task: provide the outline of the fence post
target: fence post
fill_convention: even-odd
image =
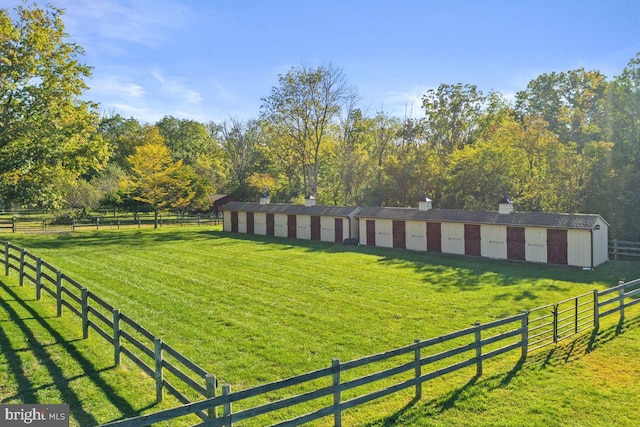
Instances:
[[[578,298],[577,296],[574,300],[574,316],[575,324],[574,333],[578,334],[578,326],[579,318],[578,311],[579,307]]]
[[[212,398],[216,397],[216,388],[217,380],[215,374],[208,373],[205,377],[206,387],[206,398]],[[217,407],[213,406],[208,409],[208,415],[209,419],[213,419],[217,418]]]
[[[414,358],[416,366],[415,369],[415,376],[417,380],[415,391],[416,395],[416,400],[420,400],[422,397],[422,382],[420,381],[421,373],[421,354],[420,339],[416,338],[414,341],[415,345],[415,349]]]
[[[521,359],[522,361],[526,360],[527,355],[528,351],[528,327],[529,311],[523,309],[522,314],[522,322],[521,326],[522,330],[522,344]]]
[[[616,239],[614,239],[614,261],[617,261],[618,259],[618,240]]]
[[[593,291],[594,309],[594,327],[596,331],[599,330],[599,326],[600,321],[599,316],[599,296],[598,291],[597,289]]]
[[[231,402],[225,402],[223,405],[223,414],[224,418],[229,417],[229,422],[227,423],[223,423],[224,426],[232,427],[232,423],[230,417],[232,413],[232,406]],[[228,384],[226,384],[222,386],[222,394],[225,396],[230,394],[231,392],[231,386]]]
[[[154,341],[155,347],[154,357],[155,363],[155,370],[156,392],[156,400],[158,403],[163,401],[163,375],[162,368],[163,362],[162,345],[163,343],[161,338],[156,337]]]
[[[25,254],[26,250],[23,248],[21,249],[20,250],[20,255],[19,276],[19,285],[23,287],[24,281],[24,272]]]
[[[16,221],[16,217],[12,217],[12,232],[15,233],[16,233],[16,227],[17,229]]]
[[[475,325],[476,326],[475,333],[475,339],[476,361],[477,371],[476,376],[479,377],[482,375],[482,354],[481,331],[481,326],[480,322],[476,322]]]
[[[5,243],[5,250],[4,255],[5,253],[5,276],[8,276],[9,274],[9,266],[10,260],[9,255],[10,245],[8,241],[6,242]]]
[[[83,339],[87,339],[89,335],[88,318],[88,288],[83,288],[81,289],[82,321]]]
[[[99,231],[99,227],[100,219],[99,217],[96,217],[96,230]]]
[[[620,287],[618,291],[619,293],[619,297],[620,317],[620,322],[624,322],[625,316],[624,310],[625,304],[624,306],[625,291],[624,287]],[[619,281],[619,285],[622,286],[624,283],[624,281]]]
[[[71,223],[72,228],[72,232],[75,232],[75,226],[76,220],[74,219],[72,219],[72,225]]]
[[[553,342],[556,343],[558,342],[558,304],[555,304],[553,310]]]
[[[63,296],[62,291],[63,287],[62,282],[62,273],[61,271],[57,271],[56,284],[56,299],[57,313],[57,317],[61,317],[62,315],[62,306]]]
[[[36,284],[35,282],[36,288],[36,300],[40,300],[41,298],[42,275],[42,261],[40,257],[36,258]]]
[[[113,323],[114,345],[114,365],[118,366],[120,363],[121,343],[120,338],[120,313],[118,309],[113,309]]]
[[[341,381],[340,362],[338,358],[332,358],[333,378],[333,383],[334,391],[333,395],[334,415],[334,427],[342,427],[341,407],[340,409],[341,399],[341,393],[339,387]]]

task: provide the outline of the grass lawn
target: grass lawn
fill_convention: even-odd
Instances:
[[[628,262],[609,263],[591,272],[570,268],[321,243],[222,233],[212,226],[153,230],[122,230],[53,235],[0,234],[57,267],[164,340],[236,390],[328,366],[333,356],[345,361],[409,344],[416,338],[426,339],[470,326],[477,321],[486,322],[577,295],[640,277],[639,264]],[[463,371],[425,385],[424,400],[388,420],[380,417],[397,412],[411,397],[402,393],[377,404],[359,408],[345,414],[346,425],[370,422],[374,425],[468,425],[469,416],[479,414],[476,425],[501,425],[500,417],[519,416],[511,420],[523,425],[529,414],[506,409],[520,399],[531,399],[538,407],[525,410],[542,413],[529,425],[540,425],[558,415],[559,425],[569,425],[576,408],[588,406],[584,401],[609,402],[611,391],[598,392],[609,370],[607,348],[635,340],[635,345],[615,352],[636,375],[640,365],[637,323],[627,323],[624,334],[610,341],[605,327],[598,336],[587,336],[590,348],[569,365],[564,363],[563,348],[537,353],[516,372],[512,358],[487,363],[486,375],[468,384],[474,373]],[[574,385],[594,388],[579,404],[566,393],[550,406],[545,403],[548,396],[570,379]],[[111,353],[106,343],[96,336],[86,349]],[[578,418],[574,425],[599,425],[600,413],[590,419],[588,410],[582,423]],[[113,411],[95,419],[104,422],[121,416]],[[73,322],[74,338],[79,334],[78,321],[70,315],[63,322]],[[154,400],[153,382],[149,380],[145,400]],[[629,402],[640,397],[638,387],[629,389]],[[117,395],[129,402],[126,391],[114,386]],[[47,295],[40,304],[53,306]],[[612,420],[625,420],[614,411]],[[144,376],[134,369],[126,374]],[[582,341],[571,341],[574,347],[583,345]],[[141,403],[128,413],[146,407]],[[504,417],[504,426],[514,424]],[[599,365],[600,374],[591,373]],[[120,368],[113,370],[116,378]]]

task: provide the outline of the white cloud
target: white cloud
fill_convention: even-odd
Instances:
[[[92,92],[103,96],[105,95],[110,97],[139,98],[145,95],[146,91],[143,87],[133,82],[129,81],[127,77],[116,75],[110,75],[102,76],[100,75],[93,78],[89,83]]]
[[[71,34],[84,34],[85,39],[80,43],[86,46],[95,46],[100,50],[104,49],[110,51],[117,49],[118,42],[125,41],[151,47],[158,47],[165,38],[167,29],[178,29],[186,26],[193,14],[185,5],[180,2],[149,0],[140,0],[132,2],[126,2],[115,0],[95,0],[84,2],[80,8],[76,0],[59,0],[58,6],[67,10],[64,18],[67,31]]]
[[[190,104],[198,104],[203,100],[203,96],[197,91],[190,88],[184,83],[184,79],[181,77],[170,77],[166,76],[158,69],[151,70],[151,75],[160,85],[160,89],[163,93],[180,98],[184,101]]]
[[[423,113],[421,108],[422,104],[422,96],[431,88],[423,86],[413,86],[415,87],[399,91],[389,91],[382,94],[382,99],[383,99],[381,107],[390,115],[402,118],[414,118],[421,117]],[[376,111],[380,108],[379,106]]]

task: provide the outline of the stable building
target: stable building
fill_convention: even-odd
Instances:
[[[223,231],[310,240],[340,243],[347,239],[357,238],[358,229],[355,214],[360,208],[354,207],[324,206],[316,206],[314,196],[308,196],[305,200],[305,205],[283,204],[271,204],[268,196],[264,194],[259,203],[239,202],[230,202],[224,205]]]
[[[365,245],[436,252],[501,259],[568,265],[592,268],[608,260],[608,224],[600,215],[584,214],[562,214],[514,212],[512,202],[506,197],[500,201],[498,212],[443,209],[432,209],[432,201],[425,197],[419,204],[418,209],[408,208],[367,207],[358,210],[360,244]]]

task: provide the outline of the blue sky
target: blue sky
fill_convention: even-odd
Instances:
[[[640,0],[538,0],[534,1],[468,0],[309,1],[209,0],[48,0],[51,4],[67,10],[63,20],[72,39],[86,49],[85,63],[94,67],[87,98],[99,102],[103,114],[118,113],[152,123],[166,115],[197,120],[219,122],[232,117],[244,119],[258,117],[262,98],[268,96],[279,77],[293,66],[327,64],[341,68],[361,96],[360,107],[371,115],[382,108],[393,115],[421,117],[420,95],[442,83],[474,83],[482,91],[496,90],[510,98],[541,73],[566,71],[582,67],[600,71],[610,78],[618,74],[640,49]],[[0,0],[1,7],[12,7],[22,0]]]

